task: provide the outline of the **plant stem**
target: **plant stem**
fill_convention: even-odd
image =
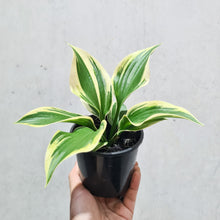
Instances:
[[[105,118],[102,113],[99,113],[99,116],[100,122],[105,119]]]
[[[113,136],[108,142],[110,146],[112,145],[116,137],[116,132]]]
[[[120,105],[117,101],[117,105],[115,117],[110,131],[109,139],[111,139],[114,135],[115,134],[117,125],[119,113],[120,113],[121,103]]]
[[[101,139],[103,142],[104,142],[108,141],[106,137],[103,135]]]

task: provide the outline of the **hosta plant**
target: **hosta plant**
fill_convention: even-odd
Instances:
[[[35,127],[40,127],[59,122],[63,122],[74,123],[80,126],[71,133],[61,131],[57,131],[50,142],[46,152],[45,161],[46,185],[48,184],[57,165],[67,158],[75,154],[92,151],[96,151],[102,148],[111,148],[118,139],[121,133],[125,131],[129,131],[134,132],[148,127],[158,122],[171,118],[178,118],[187,119],[200,124],[200,123],[190,112],[185,109],[163,101],[145,101],[135,105],[128,110],[124,104],[129,95],[137,89],[146,85],[149,81],[149,62],[150,56],[158,46],[158,45],[132,53],[126,57],[119,63],[114,72],[111,80],[106,71],[98,61],[85,51],[70,44],[74,54],[72,63],[70,79],[70,88],[72,92],[80,98],[83,103],[93,116],[84,116],[79,114],[73,113],[54,107],[40,107],[29,112],[16,122]],[[100,123],[95,123],[94,116],[95,116]],[[113,100],[113,93],[115,97]]]

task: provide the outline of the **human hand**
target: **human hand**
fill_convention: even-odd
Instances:
[[[141,176],[140,169],[136,161],[130,186],[124,197],[123,201],[117,198],[106,198],[93,196],[83,185],[79,175],[79,170],[77,162],[72,170],[69,175],[69,182],[71,199],[70,200],[70,220],[103,220],[107,219],[111,220],[131,220],[133,216],[136,198],[140,182]]]

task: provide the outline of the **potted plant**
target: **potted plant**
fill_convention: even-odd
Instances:
[[[45,126],[56,122],[75,123],[70,132],[57,131],[50,142],[46,152],[45,161],[46,185],[48,184],[57,165],[70,156],[77,154],[77,159],[84,185],[95,195],[99,196],[108,197],[123,196],[129,184],[136,158],[137,150],[143,138],[143,129],[168,118],[178,118],[187,119],[197,123],[201,124],[190,112],[183,108],[161,101],[146,101],[135,105],[127,110],[125,105],[125,101],[131,93],[148,83],[149,79],[149,60],[150,56],[159,45],[153,46],[149,48],[137,51],[129,55],[122,60],[117,67],[111,79],[105,70],[96,59],[83,50],[74,46],[70,45],[74,52],[70,78],[70,88],[73,93],[79,97],[86,107],[93,114],[90,116],[84,116],[79,114],[68,112],[58,108],[50,107],[40,107],[29,112],[16,122],[35,127]],[[113,103],[113,93],[116,98]]]

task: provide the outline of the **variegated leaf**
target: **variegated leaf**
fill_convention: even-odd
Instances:
[[[98,145],[93,149],[93,152],[97,151],[101,148],[107,145],[108,143],[108,141],[102,142],[101,140]]]
[[[135,52],[129,55],[122,60],[117,67],[112,78],[114,91],[116,98],[117,102],[120,106],[132,92],[148,83],[150,74],[149,67],[149,58],[153,51],[160,45],[156,45],[146,49]]]
[[[60,122],[69,122],[74,123],[91,128],[95,130],[96,130],[94,123],[92,118],[88,116],[84,116],[77,114],[65,111],[61,109],[52,107],[40,107],[29,112],[15,123],[27,125],[35,127],[40,127],[48,125],[53,123]]]
[[[98,130],[96,131],[93,130],[87,127],[80,127],[76,129],[73,133],[69,133],[60,131],[56,132],[51,141],[47,149],[45,159],[46,186],[48,184],[56,167],[64,160],[73,155],[79,153],[87,152],[91,151],[97,147],[98,145],[99,147],[99,142],[106,128],[106,124],[107,124],[105,120],[103,120]]]
[[[142,103],[141,103],[134,106],[130,109],[128,110],[127,114],[123,116],[119,123],[119,133],[125,130],[134,131],[140,130],[145,128],[160,121],[164,120],[168,118],[178,118],[187,119],[199,124],[202,124],[187,110],[181,107],[176,106],[166,102],[160,101],[147,101]]]
[[[111,106],[112,100],[112,96],[111,81],[108,74],[98,61],[93,57],[83,50],[74,46],[70,45],[73,50],[74,54],[71,71],[70,80],[70,87],[72,92],[86,102],[90,106],[95,109],[96,112],[98,112],[100,118],[103,119],[109,111]]]
[[[98,117],[99,117],[99,113],[94,107],[87,103],[83,100],[81,98],[81,101],[84,106],[89,112]]]

